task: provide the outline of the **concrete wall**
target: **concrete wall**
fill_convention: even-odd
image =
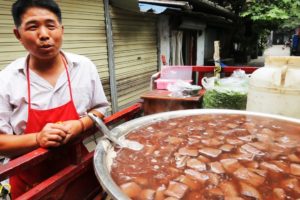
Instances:
[[[204,65],[213,61],[214,47],[214,41],[219,40],[221,44],[221,59],[227,59],[231,56],[230,53],[232,32],[226,29],[206,26],[207,25],[203,24],[202,30],[198,30],[197,43],[196,65]],[[169,16],[161,15],[158,20],[158,35],[160,55],[159,56],[160,58],[159,63],[161,67],[162,65],[161,55],[164,55],[166,58],[167,66],[170,62],[171,46],[170,29],[171,31],[170,24],[170,20]],[[200,27],[199,22],[197,22],[197,27]]]

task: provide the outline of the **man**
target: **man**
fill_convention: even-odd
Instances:
[[[290,55],[294,55],[295,56],[299,55],[300,51],[299,39],[299,35],[298,34],[294,34],[292,37],[292,42],[290,51]]]
[[[28,52],[28,57],[17,59],[0,72],[0,155],[12,158],[33,150],[39,147],[48,148],[61,146],[84,131],[92,126],[92,122],[87,115],[87,112],[92,112],[102,118],[108,105],[95,65],[85,57],[61,51],[64,29],[62,22],[60,7],[53,0],[17,0],[12,7],[12,13],[15,25],[14,33],[16,37]],[[12,194],[14,199],[41,181],[53,174],[57,169],[61,169],[69,158],[62,160],[55,160],[39,166],[11,178]]]

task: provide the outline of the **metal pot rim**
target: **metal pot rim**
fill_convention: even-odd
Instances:
[[[280,120],[297,123],[298,123],[300,127],[300,119],[293,118],[276,115],[255,112],[234,110],[218,109],[194,109],[190,110],[185,110],[166,112],[150,115],[138,118],[124,123],[118,126],[111,130],[113,135],[118,138],[123,137],[131,131],[150,124],[160,121],[164,121],[169,119],[187,116],[206,114],[235,114],[253,116],[264,117],[269,119]],[[117,184],[113,180],[111,176],[108,168],[107,157],[108,152],[113,150],[112,145],[104,138],[102,138],[97,145],[94,156],[94,169],[99,182],[103,188],[109,195],[115,199],[122,200],[130,200],[121,190]]]

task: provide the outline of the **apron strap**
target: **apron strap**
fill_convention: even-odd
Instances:
[[[26,76],[27,80],[28,96],[28,114],[31,109],[31,102],[30,93],[31,95],[30,88],[30,83],[29,68],[29,62],[30,56],[28,56],[26,60],[26,66],[27,64],[26,69]]]
[[[28,114],[31,109],[31,96],[30,85],[30,81],[29,64],[29,60],[30,56],[29,55],[26,61],[27,65],[26,70],[27,85],[28,91]],[[67,76],[69,89],[70,96],[72,103],[73,101],[73,100],[71,84],[69,73],[68,71],[66,58],[62,55],[61,54],[62,61],[63,61]]]
[[[70,78],[69,71],[67,67],[68,65],[67,66],[67,61],[65,57],[62,55],[61,54],[63,62],[65,67],[68,81],[69,90],[71,101],[73,102],[72,90]]]

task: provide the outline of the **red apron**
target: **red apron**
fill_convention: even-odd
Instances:
[[[29,69],[27,66],[27,73],[28,95],[28,118],[26,128],[24,134],[33,133],[41,131],[44,126],[48,123],[55,123],[59,121],[74,120],[79,119],[79,116],[74,105],[72,94],[71,84],[66,62],[62,55],[62,58],[67,74],[70,97],[70,101],[67,103],[61,106],[47,110],[37,110],[31,108],[30,87],[30,78]],[[57,172],[62,169],[70,163],[72,159],[68,155],[69,149],[67,149],[57,157],[52,158],[48,159],[37,165],[33,169],[29,169],[22,172],[10,178],[11,189],[11,193],[13,200],[19,196],[27,191],[39,183]],[[87,151],[83,146],[83,152],[87,153]],[[27,63],[28,67],[29,60],[28,58]]]

